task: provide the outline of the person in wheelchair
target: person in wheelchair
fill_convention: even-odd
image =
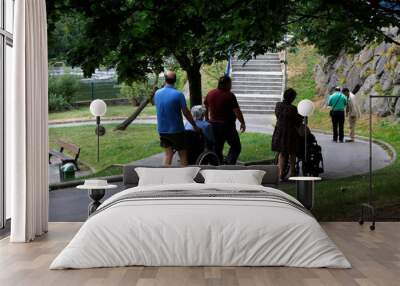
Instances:
[[[196,105],[191,108],[191,113],[194,120],[198,128],[200,128],[204,136],[205,141],[206,139],[207,147],[212,150],[215,143],[215,140],[214,135],[211,124],[207,121],[204,120],[205,116],[205,112],[206,110],[203,106],[199,105]],[[188,131],[194,131],[192,126],[189,122],[185,122],[185,130]]]
[[[201,132],[194,132],[192,125],[188,122],[185,125],[185,131],[188,148],[188,164],[205,165],[219,165],[219,160],[217,154],[214,152],[215,142],[214,134],[210,123],[204,120],[205,116],[205,108],[200,105],[192,106],[191,113],[197,127],[200,128]]]

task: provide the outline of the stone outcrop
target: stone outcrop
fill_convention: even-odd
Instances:
[[[314,75],[317,91],[320,96],[328,96],[336,86],[346,87],[355,92],[359,99],[361,106],[364,111],[368,110],[369,106],[368,95],[387,95],[400,96],[400,45],[393,44],[382,42],[382,43],[368,46],[357,54],[348,54],[342,53],[335,59],[322,58],[315,68]],[[392,114],[400,116],[400,100],[393,99],[375,99],[372,104],[373,110],[383,117]],[[400,41],[400,34],[398,28],[393,28],[388,32],[396,36],[396,40]]]

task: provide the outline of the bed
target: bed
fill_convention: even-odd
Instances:
[[[149,266],[276,266],[350,268],[350,263],[327,235],[315,219],[297,200],[278,189],[261,185],[205,183],[165,184],[146,186],[133,186],[138,179],[133,167],[129,166],[124,169],[124,181],[128,188],[106,200],[99,208],[84,224],[72,240],[51,264],[50,269],[109,267],[140,265]],[[269,169],[263,179],[264,184],[277,182],[276,177],[277,170],[270,166],[257,168]],[[195,180],[201,181],[200,175]]]

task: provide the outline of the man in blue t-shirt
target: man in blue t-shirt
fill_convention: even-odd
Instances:
[[[176,74],[169,70],[165,75],[165,85],[162,89],[157,90],[154,97],[154,101],[156,106],[157,118],[157,126],[160,139],[160,146],[165,149],[164,165],[171,165],[174,150],[178,151],[181,165],[185,166],[188,164],[185,131],[182,115],[183,114],[188,121],[192,124],[193,128],[196,132],[200,131],[192,117],[191,113],[187,107],[185,98],[183,94],[175,88]]]

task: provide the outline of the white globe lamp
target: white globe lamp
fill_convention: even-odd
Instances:
[[[305,99],[301,101],[300,101],[297,107],[298,109],[298,113],[303,116],[306,117],[311,116],[313,113],[315,108],[313,103],[311,100]]]
[[[99,162],[100,156],[100,136],[104,136],[106,131],[104,127],[100,125],[100,118],[105,115],[107,110],[107,106],[105,102],[104,101],[100,99],[96,99],[91,102],[90,107],[90,111],[92,115],[96,117],[96,128],[95,132],[97,136],[97,162]]]
[[[97,117],[104,116],[107,110],[107,106],[105,102],[104,101],[100,99],[95,99],[97,100],[93,100],[90,105],[90,111],[92,115]]]
[[[304,149],[304,156],[303,165],[304,163],[306,167],[307,165],[307,145],[308,129],[307,124],[308,126],[308,117],[312,115],[314,111],[315,107],[312,101],[307,99],[303,99],[305,100],[300,101],[297,107],[298,111],[298,113],[304,117]],[[309,173],[305,171],[308,168],[304,167],[303,168],[303,176],[309,176]]]

